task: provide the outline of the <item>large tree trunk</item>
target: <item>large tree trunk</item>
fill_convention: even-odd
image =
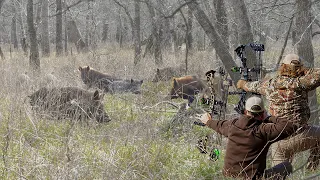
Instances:
[[[70,20],[67,24],[68,40],[70,42],[74,43],[77,49],[78,53],[82,52],[86,52],[87,51],[87,47],[84,41],[83,40],[74,20]]]
[[[201,9],[197,3],[193,2],[194,3],[189,3],[188,6],[192,11],[198,22],[201,26],[209,38],[215,49],[227,71],[231,78],[234,82],[236,82],[241,78],[237,74],[232,72],[231,69],[232,67],[236,66],[236,63],[234,62],[232,57],[228,50],[228,47],[224,44],[222,39],[218,34],[214,26],[213,26],[208,18],[205,13]]]
[[[135,0],[135,14],[134,23],[132,29],[133,27],[133,36],[135,49],[134,64],[135,66],[141,59],[141,47],[140,30],[140,0]]]
[[[16,16],[15,14],[12,18],[11,29],[11,43],[13,44],[14,48],[14,49],[18,49],[18,44],[17,35],[16,20]]]
[[[193,24],[192,26],[193,22],[193,15],[191,10],[190,9],[189,7],[188,9],[187,24],[186,24],[188,31],[187,29],[186,40],[186,47],[188,50],[192,50],[193,48],[193,41],[192,30]]]
[[[232,7],[233,11],[235,15],[235,21],[237,25],[237,28],[238,36],[240,44],[245,44],[252,43],[254,42],[252,30],[251,32],[251,26],[248,15],[246,6],[244,0],[239,0],[235,1],[231,0],[230,3]],[[247,50],[246,48],[246,56],[248,60],[247,62],[247,66],[249,67],[253,67],[256,62],[256,57],[254,53],[255,52],[248,48]],[[256,80],[255,73],[254,73],[252,78]]]
[[[297,48],[298,54],[303,60],[304,65],[309,67],[313,67],[314,65],[314,57],[312,41],[311,22],[311,0],[306,0],[302,1],[300,0],[296,0],[297,8],[296,20],[296,24],[300,26],[296,26],[296,35],[298,40],[297,44]],[[310,122],[319,124],[319,119],[317,111],[318,107],[317,102],[316,90],[313,91],[309,93],[310,108],[312,113],[311,112]]]
[[[159,65],[163,64],[161,48],[161,38],[159,32],[158,22],[156,22],[156,16],[154,8],[151,4],[149,0],[147,1],[146,2],[149,10],[150,16],[150,18],[152,22],[152,34],[153,40],[152,40],[154,48],[154,50],[155,64]]]
[[[104,21],[102,32],[102,42],[105,43],[106,42],[108,38],[109,24],[105,22]]]
[[[16,4],[15,6],[17,10],[18,8],[17,16],[18,16],[17,18],[19,19],[17,19],[20,26],[20,42],[22,49],[23,50],[25,55],[29,54],[28,53],[28,47],[26,34],[23,20],[22,15],[23,9],[21,3],[22,3],[21,0],[16,0],[18,1],[14,4]]]
[[[49,0],[42,0],[41,15],[41,45],[42,55],[45,56],[50,56],[50,49],[49,32],[49,10]]]
[[[214,6],[216,14],[216,23],[218,32],[224,43],[229,47],[229,41],[228,23],[227,14],[225,6],[224,0],[215,0],[214,2]]]
[[[62,29],[62,4],[61,0],[56,0],[56,14],[57,12],[56,19],[56,55],[59,56],[63,53],[63,46]]]
[[[36,30],[34,26],[33,13],[33,0],[28,0],[27,7],[27,22],[29,35],[30,41],[30,57],[29,61],[30,67],[33,73],[33,75],[38,76],[40,73],[40,62],[38,49],[37,38]]]

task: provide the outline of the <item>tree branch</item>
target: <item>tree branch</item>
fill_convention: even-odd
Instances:
[[[73,4],[66,7],[65,10],[62,11],[48,17],[54,17],[58,15],[60,15],[66,12],[67,11],[71,10],[69,9],[79,4],[85,0],[78,0],[77,2]]]
[[[182,4],[174,11],[168,16],[164,16],[164,18],[173,18],[175,14],[179,12],[181,8],[182,8],[187,5],[191,3],[195,3],[199,4],[195,1],[197,0],[192,0],[188,1]]]
[[[122,4],[118,1],[117,0],[113,0],[116,4],[123,8],[125,12],[128,17],[132,28],[134,27],[134,22],[127,7]]]
[[[286,47],[289,36],[293,22],[293,18],[294,20],[293,16],[292,18],[287,32],[285,41],[283,46],[281,50],[281,52],[276,65],[275,69],[278,69],[279,65],[283,55],[284,51]]]

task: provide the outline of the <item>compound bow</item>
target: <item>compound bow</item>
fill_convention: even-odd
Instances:
[[[236,47],[235,51],[239,57],[242,63],[242,67],[233,67],[231,70],[234,72],[240,72],[241,76],[241,80],[242,79],[246,81],[253,81],[252,77],[249,73],[254,72],[252,73],[256,73],[256,79],[254,80],[258,80],[262,78],[262,67],[261,52],[264,51],[264,45],[262,44],[257,44],[252,43],[245,45],[240,45],[237,49]],[[247,65],[247,59],[245,55],[245,49],[248,45],[251,49],[257,53],[258,53],[258,58],[257,62],[253,68],[248,68]],[[241,92],[229,92],[230,96],[232,94],[240,94],[240,99],[236,107],[233,109],[240,114],[244,114],[245,106],[246,95],[247,95],[246,91],[242,90]]]

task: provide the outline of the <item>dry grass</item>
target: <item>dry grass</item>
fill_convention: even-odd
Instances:
[[[212,131],[206,128],[190,126],[193,122],[185,122],[192,128],[174,135],[166,127],[170,124],[177,109],[168,104],[161,104],[155,107],[152,106],[161,101],[168,92],[168,83],[153,83],[149,82],[153,77],[155,66],[152,56],[142,59],[137,68],[133,68],[133,51],[120,49],[114,46],[106,47],[84,54],[80,54],[58,57],[41,58],[41,79],[36,80],[32,79],[28,82],[18,80],[21,74],[26,73],[31,76],[28,70],[28,58],[19,52],[13,52],[11,58],[7,50],[5,61],[0,61],[1,65],[0,113],[0,179],[143,179],[224,179],[221,173],[223,162],[223,156],[216,162],[209,161],[207,155],[200,154],[195,146],[197,139],[201,136]],[[78,67],[88,65],[100,71],[126,79],[132,78],[144,80],[142,95],[125,94],[105,95],[105,107],[112,121],[105,124],[98,124],[91,120],[87,123],[72,123],[67,120],[57,121],[39,118],[31,112],[26,96],[33,92],[43,85],[56,86],[73,86],[84,87],[78,72]],[[190,56],[190,74],[196,74],[201,75],[209,69],[216,69],[214,62],[214,54],[206,52],[197,52]],[[175,56],[172,52],[164,55],[164,67],[182,64],[184,60],[183,54]],[[308,173],[303,169],[297,172],[299,178],[306,177]],[[58,79],[51,81],[43,78],[48,74],[52,74]],[[274,59],[274,54],[268,54],[269,59]],[[175,100],[176,104],[183,100]],[[306,157],[302,155],[298,157]]]

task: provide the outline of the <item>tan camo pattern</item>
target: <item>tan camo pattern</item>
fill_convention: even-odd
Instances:
[[[275,116],[286,117],[291,120],[297,121],[299,125],[307,124],[310,116],[310,110],[308,104],[308,92],[317,88],[320,84],[320,68],[308,70],[305,75],[300,77],[294,78],[283,76],[278,75],[272,78],[267,78],[261,81],[247,82],[244,87],[246,91],[258,93],[264,95],[269,102],[269,113]]]

